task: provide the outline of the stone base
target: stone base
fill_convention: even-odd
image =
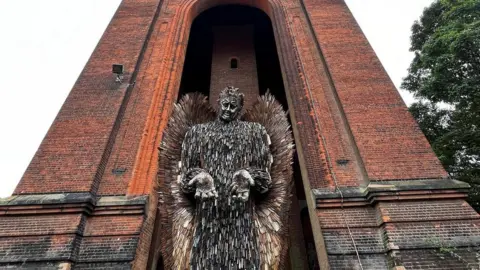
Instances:
[[[19,195],[0,200],[0,268],[5,269],[131,269],[136,261],[145,257],[144,262],[145,267],[148,256],[148,246],[145,256],[135,256],[143,244],[146,226],[145,217],[149,207],[148,196],[137,196],[133,197],[119,196],[105,196],[94,198],[88,193],[62,193],[60,194],[26,195]]]
[[[363,188],[340,188],[341,192],[332,190],[312,190],[317,203],[317,212],[320,222],[331,269],[359,269],[360,262],[364,269],[441,269],[463,269],[468,266],[480,264],[475,257],[480,255],[480,217],[465,200],[468,185],[457,180],[432,180],[393,181],[373,183]],[[356,250],[360,255],[358,260]]]

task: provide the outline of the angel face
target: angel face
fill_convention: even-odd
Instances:
[[[227,96],[221,99],[220,102],[220,108],[219,117],[222,121],[226,122],[230,122],[238,118],[239,115],[242,108],[240,98],[232,95],[233,96]]]

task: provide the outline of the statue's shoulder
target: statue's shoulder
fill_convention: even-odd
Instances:
[[[195,134],[200,133],[206,129],[208,128],[208,123],[204,123],[200,124],[196,124],[192,126],[187,130],[187,134]]]
[[[259,129],[265,129],[265,127],[261,124],[257,122],[245,122],[247,123],[252,127],[250,128]]]
[[[262,133],[266,133],[266,129],[262,124],[255,122],[242,122],[245,123],[248,127],[248,128],[254,132],[258,132],[264,134]]]

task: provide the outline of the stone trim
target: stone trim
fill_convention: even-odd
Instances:
[[[5,215],[47,214],[62,213],[84,213],[88,215],[128,214],[144,214],[148,201],[148,195],[136,196],[107,196],[95,197],[88,193],[53,193],[51,194],[40,194],[14,195],[10,197],[0,199],[0,216]]]
[[[470,186],[464,182],[452,179],[417,179],[415,180],[398,180],[370,182],[366,187],[339,187],[338,190],[332,188],[312,189],[312,195],[316,202],[317,208],[347,206],[354,206],[371,205],[378,201],[399,200],[416,200],[465,198]]]

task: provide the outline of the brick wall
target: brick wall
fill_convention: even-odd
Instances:
[[[122,103],[128,100],[127,87],[115,83],[111,72],[112,64],[124,64],[126,74],[124,81],[129,82],[140,55],[159,0],[142,1],[130,0],[123,1],[69,95],[17,187],[14,194],[70,192],[96,191],[105,168],[108,156],[111,151],[113,140],[118,130],[119,117],[122,113]]]
[[[147,239],[149,234],[145,235],[145,197],[127,198],[118,196],[97,198],[96,201],[89,200],[89,193],[82,196],[77,194],[63,195],[53,194],[49,195],[21,195],[0,201],[0,268],[14,267],[19,266],[32,269],[54,267],[65,269],[82,265],[86,267],[94,262],[97,266],[103,263],[118,265],[131,265],[134,259],[142,256],[135,256],[137,247],[142,238]],[[151,207],[155,208],[156,204],[150,203]]]
[[[220,93],[225,87],[231,85],[237,87],[245,94],[244,107],[246,108],[254,102],[259,93],[256,60],[253,39],[253,26],[215,26],[213,29],[214,42],[212,56],[212,65],[210,91],[209,99],[213,105],[217,106],[217,102]],[[238,64],[237,68],[232,68],[231,63],[232,59],[236,59]]]
[[[309,20],[324,58],[340,103],[364,164],[370,180],[440,178],[448,177],[431,149],[425,137],[408,111],[400,96],[343,0],[303,0]]]
[[[475,265],[479,263],[474,256],[480,256],[478,246],[480,242],[479,216],[462,198],[452,200],[414,201],[388,201],[360,207],[347,206],[343,209],[335,207],[329,208],[322,208],[329,204],[321,204],[317,211],[329,257],[330,267],[334,269],[359,269],[359,264],[351,237],[353,237],[364,269],[386,269],[396,266],[403,266],[407,269],[464,269],[469,264]],[[346,225],[350,226],[350,233]]]
[[[468,248],[452,248],[443,250],[439,248],[432,250],[420,250],[402,251],[397,254],[402,257],[404,263],[405,269],[416,269],[420,270],[427,269],[452,270],[477,269],[480,268],[480,264],[478,260],[478,255],[480,251],[478,247],[472,247]]]

